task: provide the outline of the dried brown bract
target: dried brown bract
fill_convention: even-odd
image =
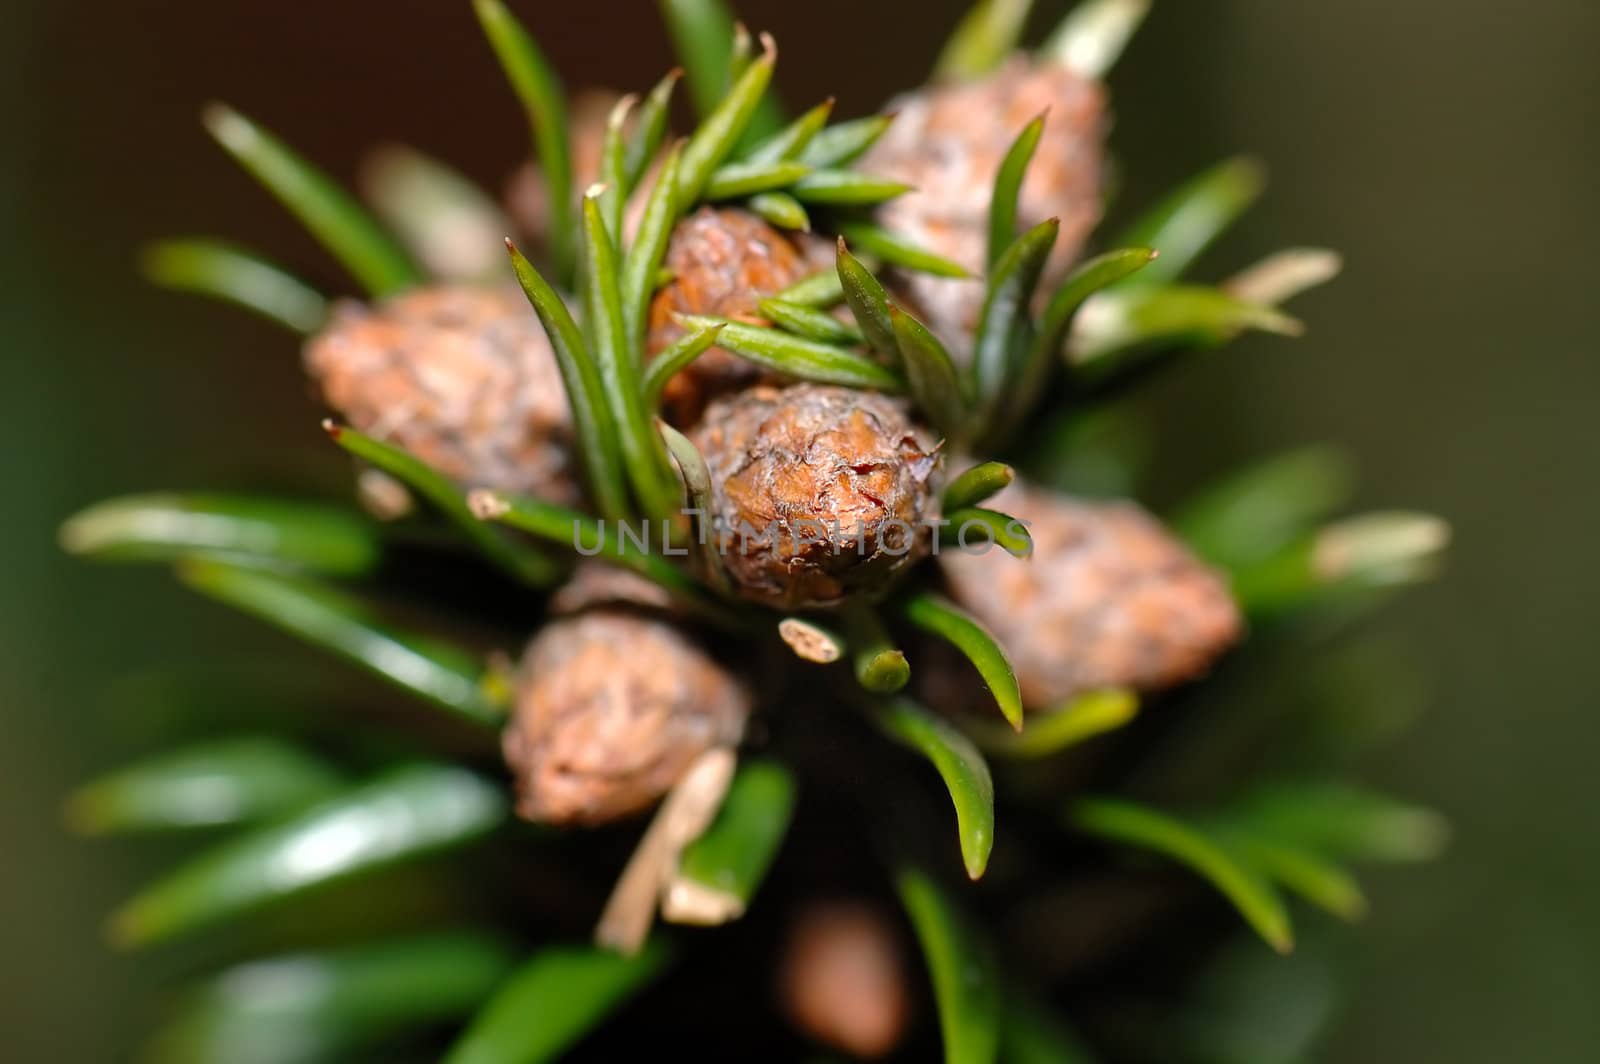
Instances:
[[[877,394],[809,384],[784,388],[760,386],[713,403],[694,438],[711,471],[714,493],[713,523],[720,537],[727,571],[744,597],[780,608],[826,607],[840,604],[847,596],[883,592],[897,573],[928,553],[939,504],[933,481],[940,459],[929,434],[914,424],[899,403]]]

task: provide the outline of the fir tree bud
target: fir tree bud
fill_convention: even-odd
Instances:
[[[765,324],[758,312],[758,302],[814,272],[801,248],[781,232],[754,215],[741,210],[704,207],[678,223],[670,239],[664,263],[672,277],[656,294],[650,308],[646,353],[653,357],[685,334],[675,315],[715,316]],[[679,424],[691,424],[708,400],[758,381],[764,374],[760,368],[719,347],[712,347],[667,383],[663,403],[671,420]]]
[[[600,561],[585,560],[578,563],[568,579],[550,597],[548,605],[551,613],[557,615],[571,615],[602,607],[617,607],[661,614],[673,613],[675,605],[670,593],[662,586],[630,570]]]
[[[520,493],[567,504],[582,501],[572,450],[571,414],[553,352],[536,317],[516,288],[453,286],[421,288],[372,306],[346,301],[337,308],[329,325],[307,342],[303,361],[327,403],[355,428],[398,445],[463,485]]]
[[[910,1010],[907,974],[894,927],[879,909],[862,903],[834,902],[812,904],[800,912],[792,923],[778,971],[780,1003],[793,1024],[813,1039],[863,1060],[884,1057],[896,1047],[903,1036]]]
[[[875,393],[800,383],[785,388],[758,386],[711,404],[694,440],[706,459],[713,485],[713,525],[729,576],[744,597],[779,608],[830,607],[856,594],[871,596],[885,591],[896,574],[928,553],[939,510],[934,481],[940,458],[928,432],[913,424],[901,404]]]
[[[614,89],[585,89],[576,95],[569,107],[569,126],[568,149],[571,162],[574,188],[581,190],[600,180],[603,147],[608,116],[623,95]],[[520,165],[505,186],[505,204],[507,210],[533,247],[546,247],[550,225],[548,184],[537,163],[530,160]]]
[[[1015,56],[991,75],[974,80],[932,86],[901,96],[888,104],[896,119],[861,163],[862,169],[912,185],[916,190],[886,204],[879,213],[884,224],[982,276],[987,246],[988,214],[996,173],[1017,135],[1034,118],[1048,110],[1043,132],[1022,185],[1017,214],[1018,231],[1055,217],[1060,219],[1059,234],[1045,280],[1063,275],[1080,253],[1101,212],[1105,99],[1103,87],[1059,66]],[[960,362],[969,359],[985,290],[981,280],[944,278],[906,271],[894,278],[894,283]]]
[[[611,606],[552,621],[536,636],[524,654],[513,719],[502,736],[503,754],[516,779],[519,815],[531,821],[556,824],[599,824],[642,812],[668,791],[700,755],[713,747],[737,745],[751,709],[747,690],[674,623],[644,612]]]
[[[1154,519],[1133,503],[1080,501],[1016,483],[995,498],[994,506],[1026,523],[1034,545],[1031,557],[1020,561],[995,548],[981,553],[947,549],[940,557],[953,599],[989,626],[1008,652],[1028,708],[1051,709],[1086,691],[1108,688],[1159,689],[1196,677],[1240,637],[1241,617],[1223,578],[1198,560]]]

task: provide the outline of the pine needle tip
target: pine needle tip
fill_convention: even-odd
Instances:
[[[238,150],[249,143],[255,136],[255,125],[241,113],[229,105],[219,101],[210,101],[202,107],[200,116],[202,124],[215,140],[231,150]]]

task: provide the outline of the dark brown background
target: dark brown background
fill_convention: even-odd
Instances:
[[[1371,876],[1376,911],[1361,934],[1359,985],[1330,1060],[1576,1061],[1600,1046],[1600,831],[1596,831],[1595,609],[1597,365],[1593,249],[1600,194],[1600,7],[1589,0],[1344,0],[1338,4],[1165,0],[1116,77],[1117,137],[1133,204],[1227,152],[1252,149],[1272,164],[1272,194],[1212,262],[1240,263],[1283,242],[1329,243],[1348,252],[1347,277],[1302,304],[1313,331],[1302,343],[1255,342],[1178,374],[1162,443],[1172,484],[1279,445],[1342,439],[1363,461],[1366,504],[1419,506],[1449,515],[1460,536],[1448,580],[1409,601],[1389,623],[1419,647],[1439,679],[1432,712],[1375,770],[1390,786],[1448,809],[1459,827],[1459,844],[1435,867]],[[320,446],[291,349],[273,331],[226,310],[146,290],[130,269],[136,245],[161,233],[223,231],[257,245],[329,289],[342,281],[308,241],[202,137],[194,116],[212,96],[239,105],[345,176],[371,141],[403,137],[496,182],[524,150],[519,120],[464,2],[349,0],[343,3],[12,0],[0,46],[5,92],[0,338],[5,576],[0,588],[0,904],[0,1056],[21,1062],[121,1059],[158,993],[140,967],[101,948],[97,921],[145,871],[130,848],[69,842],[58,829],[59,798],[76,779],[154,741],[102,695],[108,678],[150,660],[203,660],[242,645],[252,630],[186,598],[156,574],[98,572],[56,557],[52,528],[69,510],[106,493],[289,473]],[[794,102],[839,93],[843,110],[861,113],[920,74],[959,3],[746,3],[748,20],[781,36],[783,91]],[[670,63],[649,4],[636,0],[519,4],[572,80],[643,87]]]

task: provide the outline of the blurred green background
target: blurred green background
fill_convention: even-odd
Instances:
[[[1327,1060],[1593,1060],[1600,1037],[1600,854],[1592,763],[1600,736],[1589,672],[1597,581],[1600,352],[1590,240],[1600,233],[1600,5],[1590,0],[1341,0],[1157,0],[1157,12],[1113,78],[1126,202],[1139,203],[1222,155],[1249,149],[1271,164],[1272,191],[1210,263],[1241,264],[1284,243],[1330,244],[1348,253],[1347,275],[1297,306],[1313,327],[1301,342],[1255,339],[1182,370],[1171,384],[1159,455],[1174,484],[1290,444],[1339,440],[1361,460],[1364,505],[1432,509],[1452,519],[1458,538],[1446,580],[1405,600],[1383,623],[1418,649],[1437,681],[1427,717],[1372,769],[1392,790],[1446,809],[1459,833],[1445,861],[1372,876],[1374,912],[1358,935],[1358,984]],[[9,1061],[122,1060],[161,994],[143,968],[101,946],[100,919],[148,867],[128,847],[72,842],[60,829],[59,800],[75,781],[159,740],[157,727],[106,693],[113,679],[153,662],[235,660],[256,648],[253,629],[185,596],[158,573],[98,571],[58,556],[53,529],[67,512],[103,494],[339,474],[321,443],[293,350],[277,333],[234,312],[146,289],[132,271],[137,246],[157,234],[218,231],[240,237],[331,291],[343,282],[305,237],[203,137],[195,118],[205,99],[227,98],[345,177],[372,142],[404,138],[497,183],[524,151],[520,121],[464,2],[351,0],[341,3],[13,0],[0,51],[6,138],[0,182],[5,214],[0,330],[6,580],[0,593],[0,845],[0,1025]],[[920,76],[961,3],[744,3],[746,19],[783,40],[782,90],[792,102],[838,93],[842,112],[861,113]],[[572,81],[641,87],[671,63],[650,9],[641,0],[519,4]]]

